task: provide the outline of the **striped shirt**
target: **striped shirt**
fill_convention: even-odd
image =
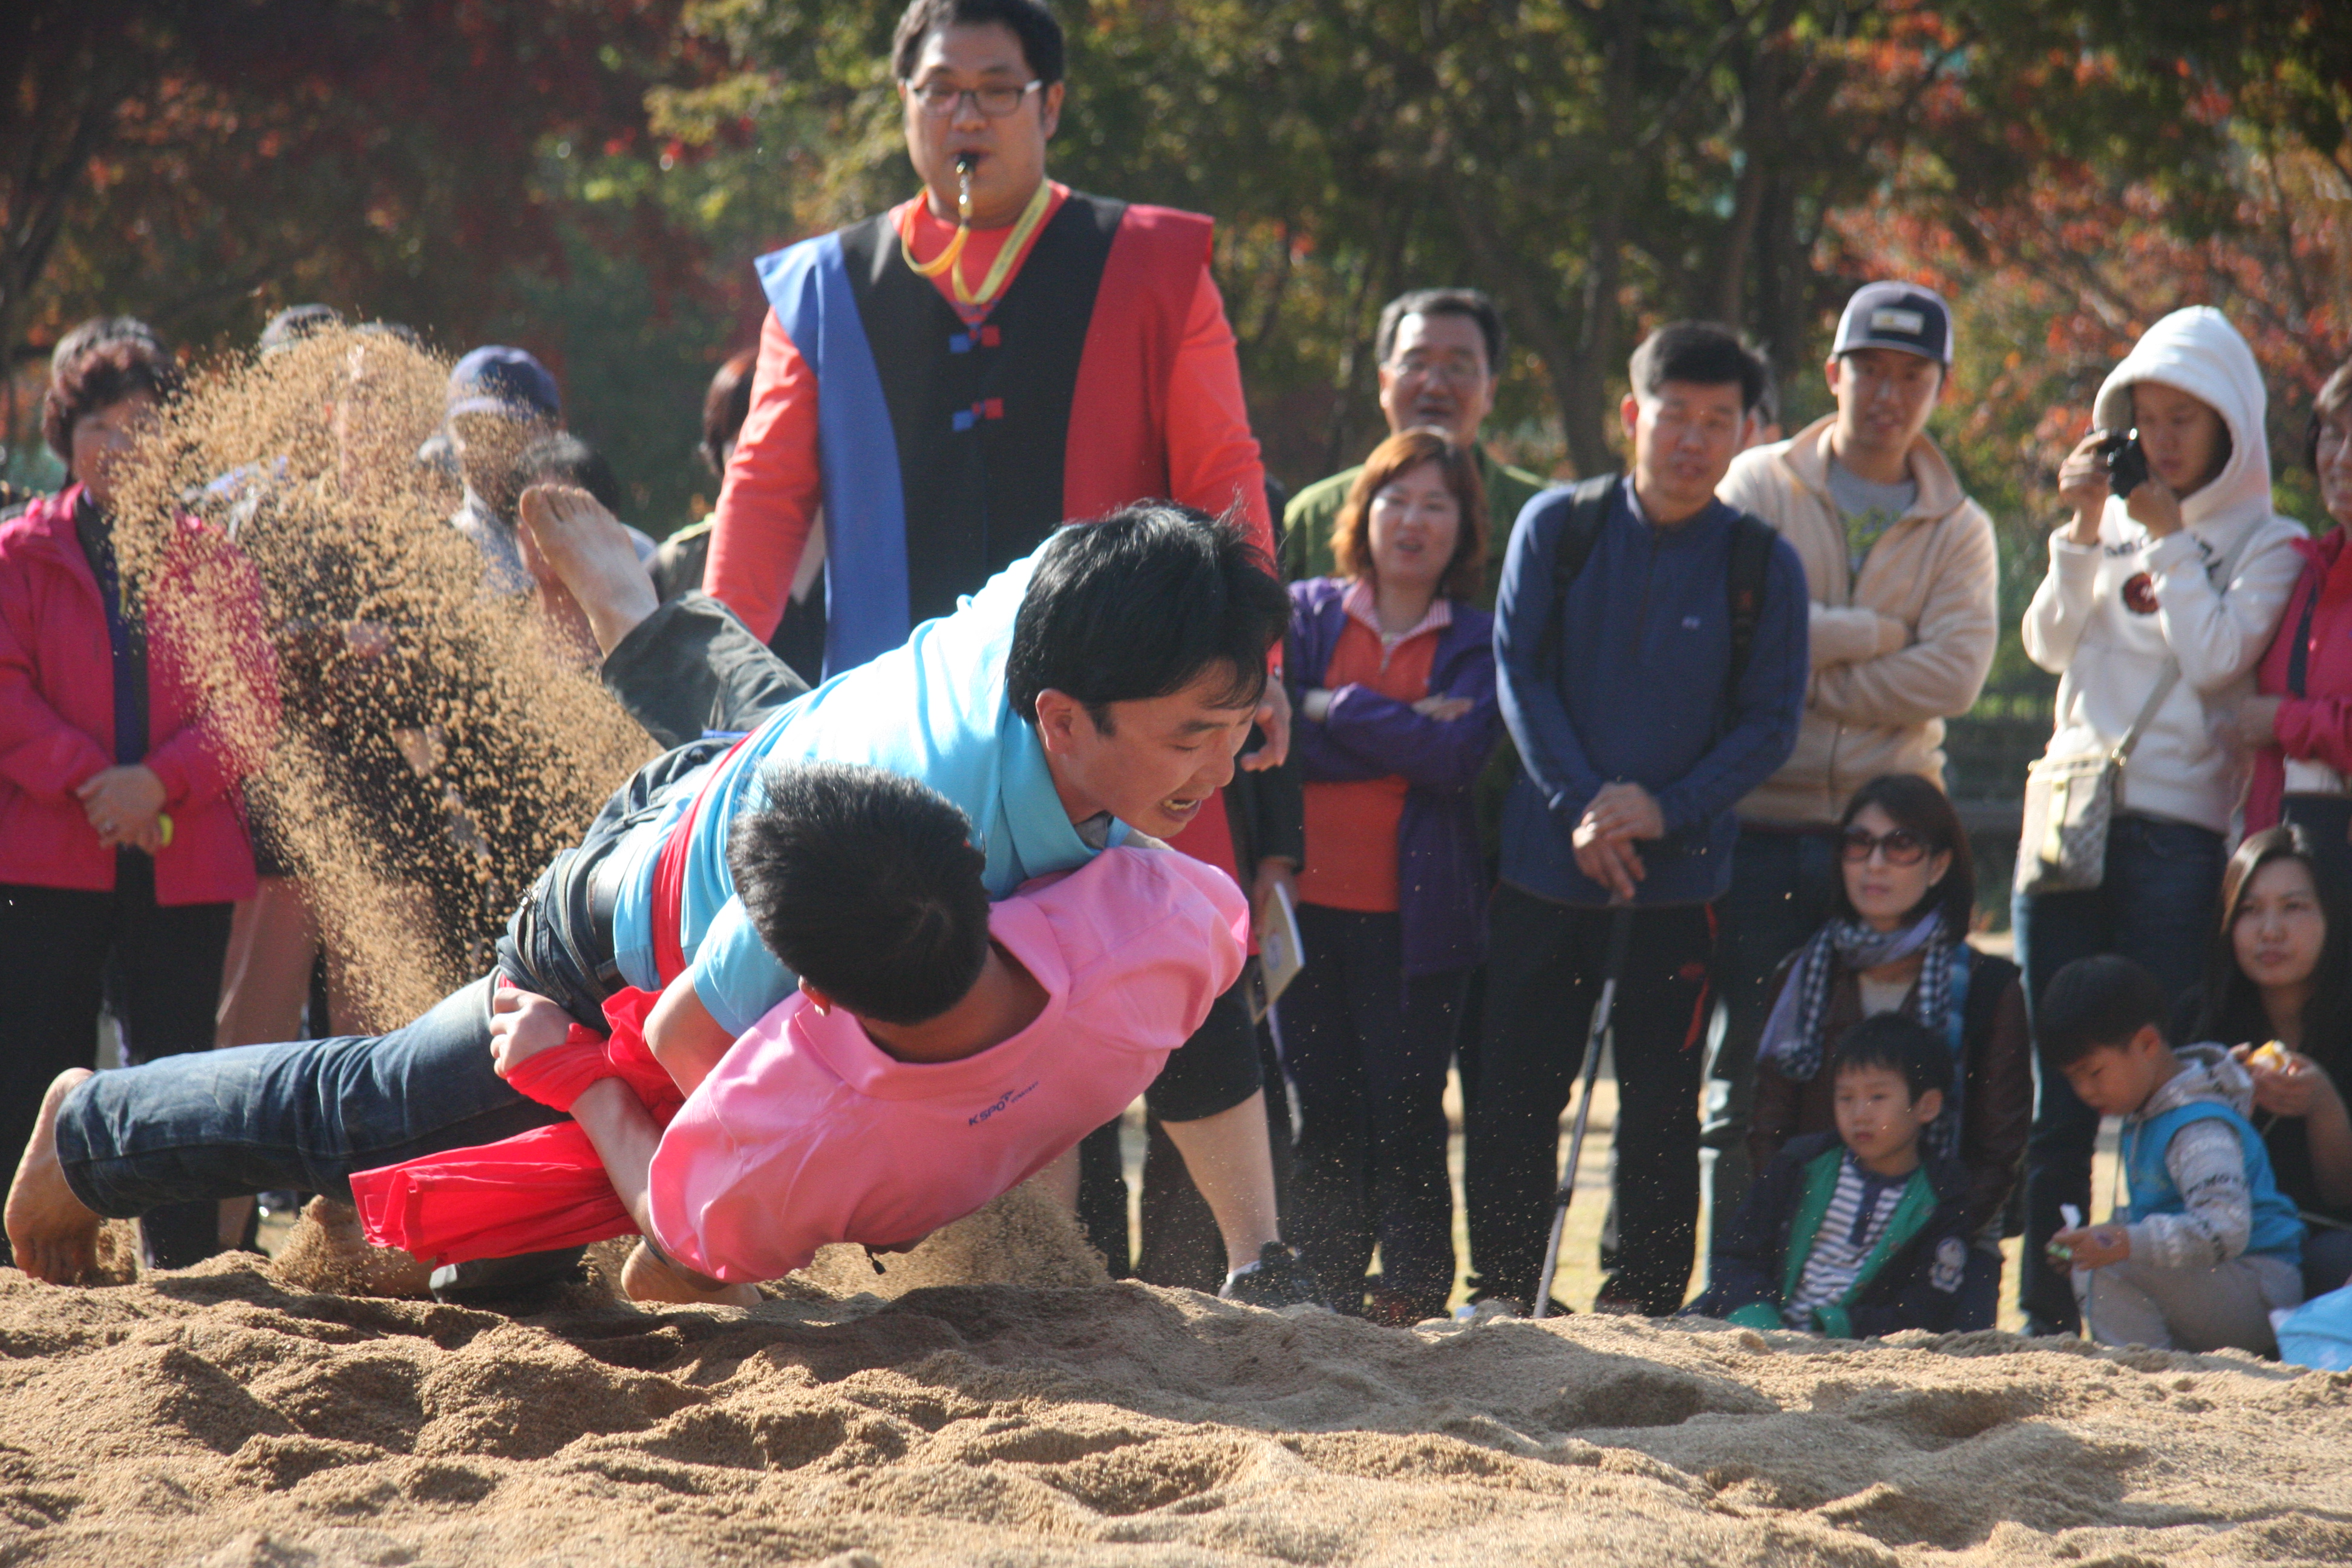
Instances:
[[[1909,1173],[1892,1178],[1864,1170],[1849,1150],[1841,1163],[1837,1184],[1794,1291],[1783,1308],[1783,1319],[1791,1328],[1815,1332],[1814,1308],[1836,1303],[1851,1289],[1865,1260],[1885,1233],[1908,1184]]]

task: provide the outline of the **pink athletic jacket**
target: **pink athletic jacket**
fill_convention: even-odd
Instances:
[[[941,1064],[904,1064],[884,1054],[845,1010],[821,1016],[798,994],[770,1013],[733,1047],[670,1124],[652,1162],[650,1208],[658,1245],[677,1261],[727,1281],[774,1279],[805,1265],[828,1242],[904,1247],[1003,1194],[1126,1109],[1241,972],[1248,932],[1248,906],[1229,877],[1176,852],[1117,848],[1058,880],[1038,882],[993,908],[991,932],[1049,993],[1045,1011],[1023,1032],[974,1057]]]

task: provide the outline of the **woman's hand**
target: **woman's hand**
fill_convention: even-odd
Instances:
[[[1434,693],[1411,704],[1413,711],[1425,717],[1446,722],[1454,721],[1467,714],[1475,705],[1471,699]]]
[[[2252,1047],[2241,1045],[2231,1051],[2252,1076],[2254,1109],[2287,1118],[2304,1119],[2337,1095],[2331,1078],[2315,1060],[2299,1052],[2286,1051],[2280,1057],[2255,1057]]]
[[[2284,700],[2280,696],[2257,696],[2247,697],[2223,714],[2221,721],[2225,736],[2250,749],[2261,749],[2277,745],[2276,720]]]
[[[161,847],[161,831],[157,818],[165,803],[165,789],[159,776],[142,764],[131,764],[100,770],[74,791],[103,847],[133,847],[152,849]]]
[[[2159,540],[2179,532],[2185,527],[2179,496],[2160,479],[2152,474],[2133,489],[2126,500],[2126,513],[2143,526],[2151,540]]]
[[[2099,518],[2110,492],[2106,462],[2099,449],[2112,434],[2105,429],[2095,429],[2064,458],[2058,474],[2060,500],[2072,510],[2069,542],[2083,546],[2096,544]]]
[[[524,991],[501,977],[494,989],[490,1033],[495,1071],[503,1080],[519,1066],[542,1051],[562,1045],[570,1036],[571,1019],[560,1005],[543,995]]]

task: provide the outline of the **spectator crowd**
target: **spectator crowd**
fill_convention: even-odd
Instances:
[[[2005,1238],[2022,1237],[2015,1298],[2029,1331],[2192,1348],[2273,1349],[2271,1314],[2352,1280],[2352,363],[2320,390],[2302,447],[2329,517],[2307,524],[2273,510],[2267,389],[2244,338],[2210,308],[2164,316],[2115,365],[2055,482],[2062,507],[2021,630],[2026,654],[2058,679],[2053,733],[2026,778],[2006,957],[1992,952],[1970,836],[1946,789],[1945,727],[1977,703],[2000,635],[1996,531],[1929,433],[1952,392],[1953,315],[1928,288],[1874,280],[1847,300],[1822,370],[1833,411],[1783,438],[1764,361],[1728,326],[1684,321],[1653,331],[1627,364],[1622,472],[1554,484],[1503,461],[1482,437],[1507,359],[1505,321],[1475,287],[1418,288],[1387,305],[1371,343],[1387,435],[1360,462],[1280,501],[1252,435],[1203,217],[1071,191],[1045,172],[1066,90],[1060,29],[1038,0],[915,0],[891,59],[920,196],[759,262],[770,307],[758,342],[719,369],[700,412],[699,452],[724,481],[711,517],[633,547],[655,598],[737,624],[813,685],[895,648],[1068,522],[1155,497],[1232,520],[1288,587],[1289,626],[1238,766],[1214,757],[1161,835],[1248,894],[1264,954],[1213,1005],[1150,1090],[1138,1237],[1114,1123],[1055,1179],[1116,1274],[1411,1324],[1467,1301],[1538,1307],[1570,1110],[1604,986],[1616,1095],[1612,1216],[1595,1310],[1853,1335],[1992,1327],[2002,1298]],[[107,317],[67,333],[53,354],[43,431],[68,479],[0,520],[0,1148],[24,1145],[57,1074],[89,1063],[104,1011],[127,1059],[357,1033],[338,952],[264,802],[275,718],[310,714],[337,784],[407,846],[385,891],[487,966],[508,906],[435,904],[436,861],[477,852],[483,814],[417,763],[452,724],[411,637],[351,594],[330,537],[300,583],[262,582],[243,546],[305,516],[288,487],[236,474],[186,500],[161,565],[133,589],[117,555],[121,474],[186,389],[176,354],[138,321]],[[521,520],[533,487],[561,486],[624,510],[611,467],[566,424],[558,379],[521,348],[478,346],[455,363],[442,426],[420,451],[369,447],[368,353],[415,334],[303,305],[268,323],[259,356],[329,333],[350,345],[348,392],[315,435],[352,469],[389,462],[446,478],[450,528],[479,551],[482,594],[526,599],[569,657],[593,667],[613,642],[560,583]],[[170,1204],[142,1222],[147,1261],[175,1268],[255,1239],[250,1199]],[[174,626],[194,597],[233,606],[247,721],[228,724]],[[2100,1119],[2120,1117],[2126,1199],[2089,1224]],[[1456,1258],[1448,1083],[1458,1083],[1468,1258]]]

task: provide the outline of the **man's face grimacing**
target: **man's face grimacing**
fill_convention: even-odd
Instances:
[[[1030,88],[1035,79],[1017,35],[1009,26],[994,22],[943,27],[926,36],[908,77],[899,84],[908,155],[929,194],[932,214],[947,221],[955,221],[959,155],[975,160],[971,180],[971,222],[978,227],[1001,227],[1013,223],[1045,176],[1045,145],[1056,129],[1066,88],[1059,82]],[[1009,113],[991,113],[1005,104],[982,102],[982,95],[1010,102]],[[945,102],[945,112],[937,112],[926,99]]]
[[[1653,394],[1628,394],[1620,409],[1633,446],[1635,489],[1653,523],[1670,526],[1696,514],[1708,504],[1741,447],[1748,420],[1739,383],[1705,384],[1667,380]]]
[[[1037,729],[1062,802],[1075,821],[1105,811],[1136,829],[1165,840],[1183,831],[1211,795],[1233,780],[1236,754],[1246,738],[1256,712],[1257,694],[1237,697],[1233,669],[1222,661],[1205,669],[1179,690],[1160,697],[1105,704],[1100,725],[1087,705],[1061,691],[1047,689],[1036,698]]]
[[[1380,401],[1391,434],[1416,427],[1444,428],[1457,446],[1474,442],[1485,417],[1492,409],[1496,384],[1496,368],[1489,364],[1486,337],[1475,319],[1455,312],[1406,314],[1400,321],[1387,359],[1379,366]]]
[[[1840,450],[1897,456],[1906,452],[1922,433],[1942,394],[1945,378],[1940,362],[1902,350],[1879,347],[1855,349],[1826,362],[1826,380],[1838,403],[1836,434]]]

